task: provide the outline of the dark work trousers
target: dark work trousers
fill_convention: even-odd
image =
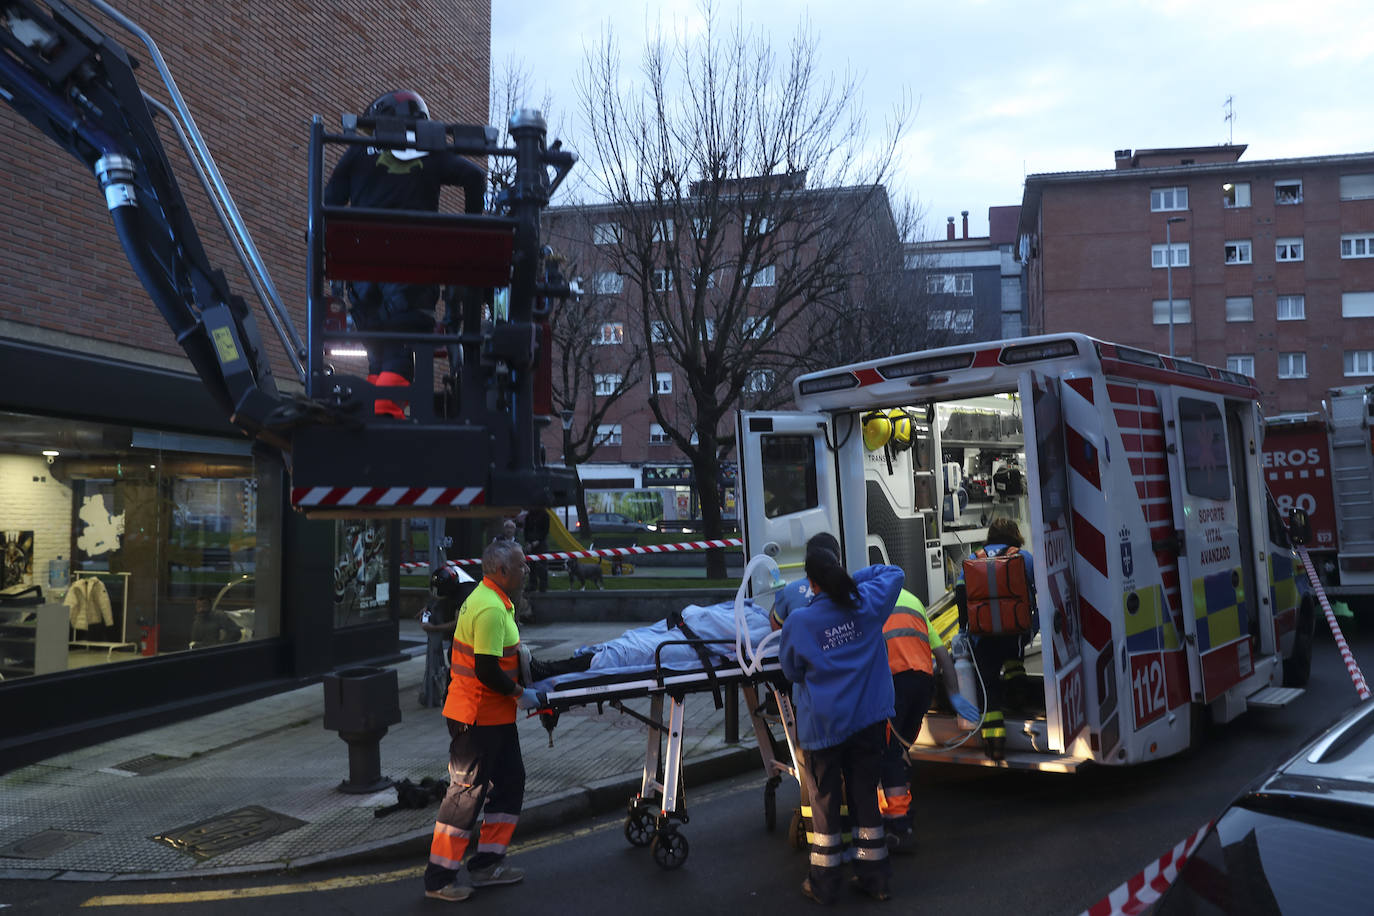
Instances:
[[[883,792],[882,814],[885,831],[901,836],[911,831],[912,825],[909,811],[911,800],[908,765],[903,758],[905,746],[915,741],[921,729],[923,718],[930,705],[934,681],[930,672],[903,671],[893,675],[895,710],[890,722],[883,758],[882,788]]]
[[[844,855],[842,836],[841,806],[847,802],[855,849],[854,870],[857,881],[872,893],[888,891],[891,868],[878,801],[886,727],[885,720],[865,727],[836,746],[812,751],[803,750],[804,772],[812,808],[814,838],[810,857],[809,878],[813,894],[823,900],[836,900],[842,882]]]
[[[419,695],[420,705],[427,707],[442,707],[446,701],[450,678],[451,640],[444,632],[427,632],[426,668]]]
[[[974,659],[983,685],[985,700],[982,732],[984,739],[995,737],[1005,738],[1005,686],[1002,676],[1002,666],[1007,660],[1021,658],[1023,634],[981,635],[975,638],[973,648]]]
[[[439,287],[412,284],[356,282],[349,287],[355,325],[362,331],[378,331],[428,333],[434,331],[433,309],[439,294]],[[375,375],[384,372],[393,372],[413,381],[414,373],[412,348],[399,341],[367,342],[369,374]]]
[[[449,787],[439,809],[424,881],[426,890],[438,890],[453,881],[465,855],[472,850],[468,865],[470,871],[488,868],[503,859],[517,823],[525,789],[525,773],[516,724],[468,726],[446,718],[450,734]],[[479,833],[477,827],[479,815],[483,819]]]

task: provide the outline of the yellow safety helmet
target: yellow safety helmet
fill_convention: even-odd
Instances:
[[[886,414],[880,411],[873,411],[863,416],[863,440],[867,451],[876,451],[888,443],[893,433],[892,423]]]

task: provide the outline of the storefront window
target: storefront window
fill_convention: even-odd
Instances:
[[[0,673],[7,677],[118,662],[275,636],[280,633],[281,467],[254,457],[245,441],[146,430],[0,412],[0,530],[18,533],[29,546],[23,572],[8,591],[29,590],[28,595],[0,603]],[[32,585],[42,589],[41,601],[31,605]]]

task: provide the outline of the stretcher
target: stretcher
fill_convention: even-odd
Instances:
[[[754,644],[743,614],[744,584],[735,601],[736,631],[732,652],[727,639],[669,638],[656,645],[652,663],[639,668],[562,674],[531,685],[546,694],[547,702],[541,712],[550,731],[561,713],[594,705],[598,714],[611,709],[640,721],[647,729],[646,753],[640,790],[628,800],[624,831],[627,841],[637,847],[649,847],[655,863],[666,870],[680,867],[688,857],[690,845],[678,826],[689,821],[682,781],[682,758],[686,695],[710,691],[717,709],[724,708],[726,695],[734,702],[735,690],[746,701],[765,772],[765,824],[771,831],[776,823],[776,789],[785,775],[800,781],[794,712],[776,654],[776,636]],[[664,650],[674,646],[690,646],[697,657],[697,664],[664,663]],[[769,720],[781,723],[789,759],[779,759]],[[769,691],[776,700],[777,714],[767,712],[759,691]],[[628,700],[649,699],[649,710],[646,715],[625,705]],[[751,569],[746,569],[744,583],[749,583]],[[774,565],[772,578],[781,584]]]

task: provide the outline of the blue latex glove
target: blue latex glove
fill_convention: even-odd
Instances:
[[[976,705],[961,695],[957,694],[951,697],[951,704],[958,715],[964,719],[971,722],[977,722],[981,717],[981,712]]]
[[[518,708],[526,710],[533,709],[538,709],[547,706],[547,699],[545,694],[530,688],[525,688],[522,693],[517,699]]]

